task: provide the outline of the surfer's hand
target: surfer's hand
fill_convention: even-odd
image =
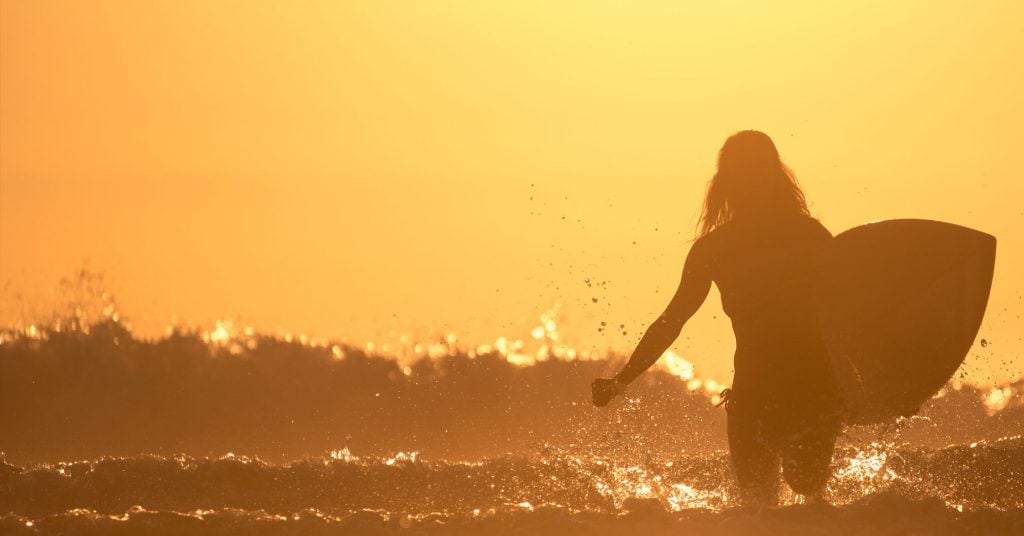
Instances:
[[[602,407],[606,405],[616,396],[622,392],[625,386],[613,378],[598,378],[592,384],[592,392],[593,404],[598,407]]]

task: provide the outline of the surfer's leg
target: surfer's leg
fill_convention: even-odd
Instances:
[[[737,415],[735,411],[730,411],[728,417],[728,436],[731,460],[743,502],[749,504],[772,506],[778,504],[779,484],[779,455],[776,449],[763,437],[761,420],[752,415]]]
[[[831,464],[836,438],[839,432],[838,423],[826,422],[807,429],[782,448],[782,469],[785,480],[795,492],[808,497],[820,497],[831,475]]]

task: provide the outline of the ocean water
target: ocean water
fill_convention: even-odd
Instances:
[[[913,418],[878,426],[847,428],[836,453],[825,505],[808,505],[789,493],[780,507],[756,510],[740,506],[726,451],[724,410],[714,407],[721,384],[700,376],[688,362],[673,354],[636,383],[623,399],[602,410],[589,405],[589,381],[620,366],[623,356],[580,354],[541,333],[532,344],[507,340],[466,350],[445,339],[386,353],[299,337],[262,335],[224,325],[205,333],[175,331],[157,340],[140,340],[117,321],[107,321],[73,329],[35,326],[0,333],[0,534],[868,534],[1024,534],[1024,381],[981,388],[958,376]]]
[[[142,456],[50,464],[29,469],[5,466],[0,501],[9,512],[0,522],[4,533],[175,533],[181,531],[217,534],[227,532],[267,534],[296,533],[353,534],[378,533],[520,533],[669,532],[683,528],[716,533],[745,533],[750,530],[908,533],[1014,533],[1024,527],[1024,489],[1020,472],[1024,469],[1024,438],[1019,436],[998,441],[937,449],[873,445],[866,450],[843,446],[836,455],[836,472],[828,492],[833,506],[800,505],[790,496],[785,507],[756,512],[732,506],[736,492],[724,453],[708,456],[679,456],[675,461],[630,465],[614,460],[563,453],[524,457],[501,456],[478,462],[429,461],[405,452],[391,457],[355,457],[344,451],[282,465],[235,455],[213,458]]]

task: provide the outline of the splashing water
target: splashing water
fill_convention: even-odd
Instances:
[[[370,510],[411,528],[431,519],[452,521],[546,512],[568,517],[590,511],[595,516],[641,511],[685,514],[697,510],[728,517],[736,493],[724,455],[681,457],[672,462],[631,465],[591,456],[557,454],[532,457],[500,457],[476,463],[427,461],[414,453],[397,453],[388,457],[355,457],[340,448],[326,456],[276,466],[252,457],[228,455],[213,459],[142,456],[56,464],[24,469],[4,464],[0,503],[25,523],[45,521],[47,516],[73,516],[83,523],[98,516],[122,521],[145,512],[173,511],[208,519],[229,511],[250,512],[263,511],[274,519],[294,521],[312,516],[323,522],[337,522]],[[881,487],[899,482],[898,502],[939,500],[936,512],[988,512],[990,523],[1001,512],[1019,512],[1024,505],[1024,489],[1017,482],[1006,482],[1006,464],[1024,460],[1024,438],[1018,437],[965,449],[912,449],[874,444],[865,450],[841,449],[837,455],[832,501],[841,508],[864,508],[867,503],[893,501]],[[889,467],[892,455],[902,460],[902,471]],[[995,493],[980,497],[976,490],[991,486]]]
[[[430,530],[438,526],[467,526],[471,533],[495,533],[494,527],[559,527],[562,520],[592,529],[613,527],[632,516],[706,532],[734,515],[737,493],[725,449],[723,412],[713,407],[722,384],[699,376],[692,363],[670,351],[610,409],[594,410],[587,399],[589,382],[625,358],[578,351],[565,343],[558,329],[557,308],[543,314],[527,340],[501,336],[491,344],[466,347],[450,334],[430,343],[380,344],[372,351],[301,334],[264,335],[224,319],[205,331],[170,330],[163,340],[141,341],[112,314],[84,329],[30,324],[0,332],[0,407],[7,408],[0,429],[20,431],[4,439],[0,481],[0,532],[63,533],[81,526],[164,527],[177,522],[215,533],[285,526],[348,533]],[[1024,511],[1024,459],[1022,382],[982,389],[954,381],[925,406],[922,418],[904,422],[896,437],[868,429],[869,440],[848,438],[838,448],[826,498],[857,520],[856,512],[880,512],[891,521],[906,507],[952,525],[979,519],[973,529],[998,532]],[[177,453],[230,452],[211,459]],[[97,460],[31,465],[47,461],[91,458]],[[797,505],[800,499],[789,494],[784,504]]]

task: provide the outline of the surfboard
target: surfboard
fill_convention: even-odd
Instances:
[[[912,415],[946,384],[964,360],[976,338],[988,300],[994,270],[996,238],[985,233],[945,222],[906,219],[885,221],[855,227],[835,236],[826,250],[817,300],[819,323],[844,405],[844,420],[852,425],[887,422],[894,417]]]

